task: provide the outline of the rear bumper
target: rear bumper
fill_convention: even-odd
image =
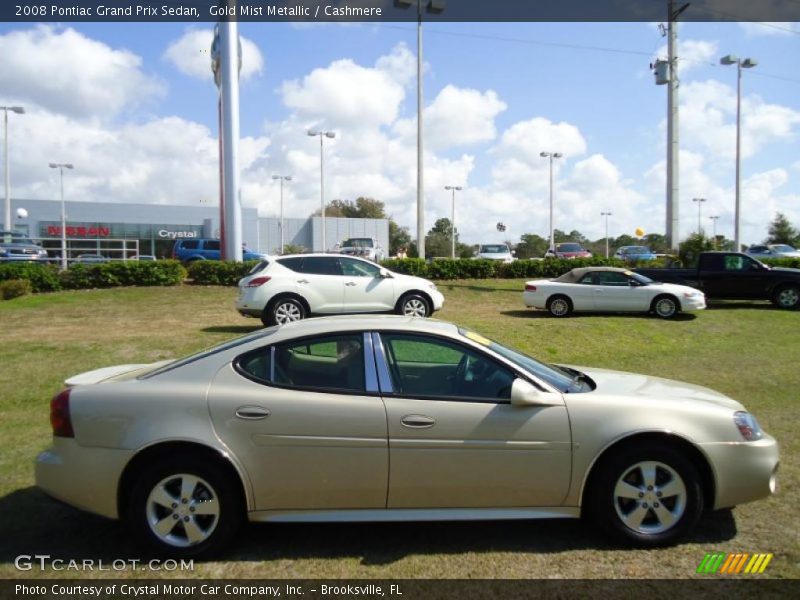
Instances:
[[[35,481],[37,486],[47,494],[74,507],[110,518],[118,519],[117,492],[120,476],[133,453],[125,450],[79,446],[74,439],[55,437],[51,448],[39,454],[36,459],[35,468]]]
[[[726,443],[710,443],[700,445],[714,468],[715,486],[715,496],[714,509],[726,508],[767,497],[776,491],[779,460],[778,443],[770,436],[766,435],[763,439],[756,442]]]

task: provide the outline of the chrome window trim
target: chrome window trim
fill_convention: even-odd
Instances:
[[[373,349],[373,340],[372,335],[368,332],[363,332],[363,339],[364,364],[365,372],[365,387],[367,392],[372,393],[376,393],[380,391],[377,372],[375,355]]]
[[[372,344],[374,351],[375,362],[377,369],[378,380],[381,393],[392,394],[394,391],[385,352],[379,332],[372,332]]]

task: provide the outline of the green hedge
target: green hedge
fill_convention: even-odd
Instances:
[[[247,274],[259,261],[248,261],[240,263],[211,260],[198,260],[189,264],[188,269],[188,275],[194,284],[205,285],[212,285],[235,286],[239,280]]]
[[[4,300],[9,300],[26,295],[31,293],[32,289],[29,281],[25,279],[11,279],[0,282],[0,297]]]
[[[166,286],[179,285],[186,277],[186,270],[178,261],[170,260],[140,261],[115,262],[88,265],[77,263],[70,266],[66,271],[60,272],[57,266],[32,263],[0,263],[0,281],[20,279],[29,281],[34,292],[49,292],[64,289],[80,289],[125,286]]]
[[[774,267],[793,268],[800,269],[800,258],[788,258],[774,258],[758,259],[763,263]]]
[[[509,263],[479,259],[449,259],[435,260],[427,263],[420,259],[413,258],[409,259],[393,259],[382,262],[381,265],[392,271],[437,280],[497,278],[547,278],[556,277],[575,268],[589,266],[606,266],[625,267],[625,263],[617,259],[594,258],[586,259],[550,259],[542,260],[522,259]]]

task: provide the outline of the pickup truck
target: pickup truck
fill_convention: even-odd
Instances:
[[[633,270],[656,281],[686,285],[702,290],[708,299],[759,300],[770,300],[778,307],[784,309],[797,309],[800,305],[800,269],[770,267],[745,254],[736,252],[702,252],[699,257],[698,267],[689,269],[665,268],[639,268]]]

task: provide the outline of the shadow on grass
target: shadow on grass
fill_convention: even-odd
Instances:
[[[437,281],[437,286],[441,289],[447,289],[451,290],[456,289],[466,289],[474,291],[487,293],[504,292],[515,292],[522,293],[524,290],[518,286],[512,287],[490,287],[457,283],[450,283],[446,281]]]
[[[573,313],[566,317],[553,317],[547,310],[532,310],[515,310],[501,311],[501,314],[508,316],[522,318],[566,319],[587,319],[611,317],[619,317],[631,319],[662,320],[653,315],[646,313],[627,313],[605,312],[579,312]],[[679,313],[668,320],[672,322],[685,322],[694,321],[697,317],[696,313]]]
[[[221,333],[244,334],[251,333],[263,328],[263,324],[243,325],[219,326],[213,326],[200,329],[202,332],[211,333]]]
[[[361,565],[389,565],[412,555],[424,555],[509,552],[550,554],[587,549],[603,551],[628,550],[607,543],[581,521],[568,519],[553,520],[448,522],[298,524],[247,524],[222,559],[228,561],[254,562],[287,560],[360,558]],[[12,563],[19,554],[46,554],[64,560],[100,559],[110,564],[113,560],[140,557],[141,553],[131,542],[125,529],[120,523],[79,511],[50,499],[37,489],[30,487],[0,498],[0,514],[16,516],[0,540],[0,563]],[[738,531],[730,510],[706,515],[688,542],[713,544],[732,539]]]

